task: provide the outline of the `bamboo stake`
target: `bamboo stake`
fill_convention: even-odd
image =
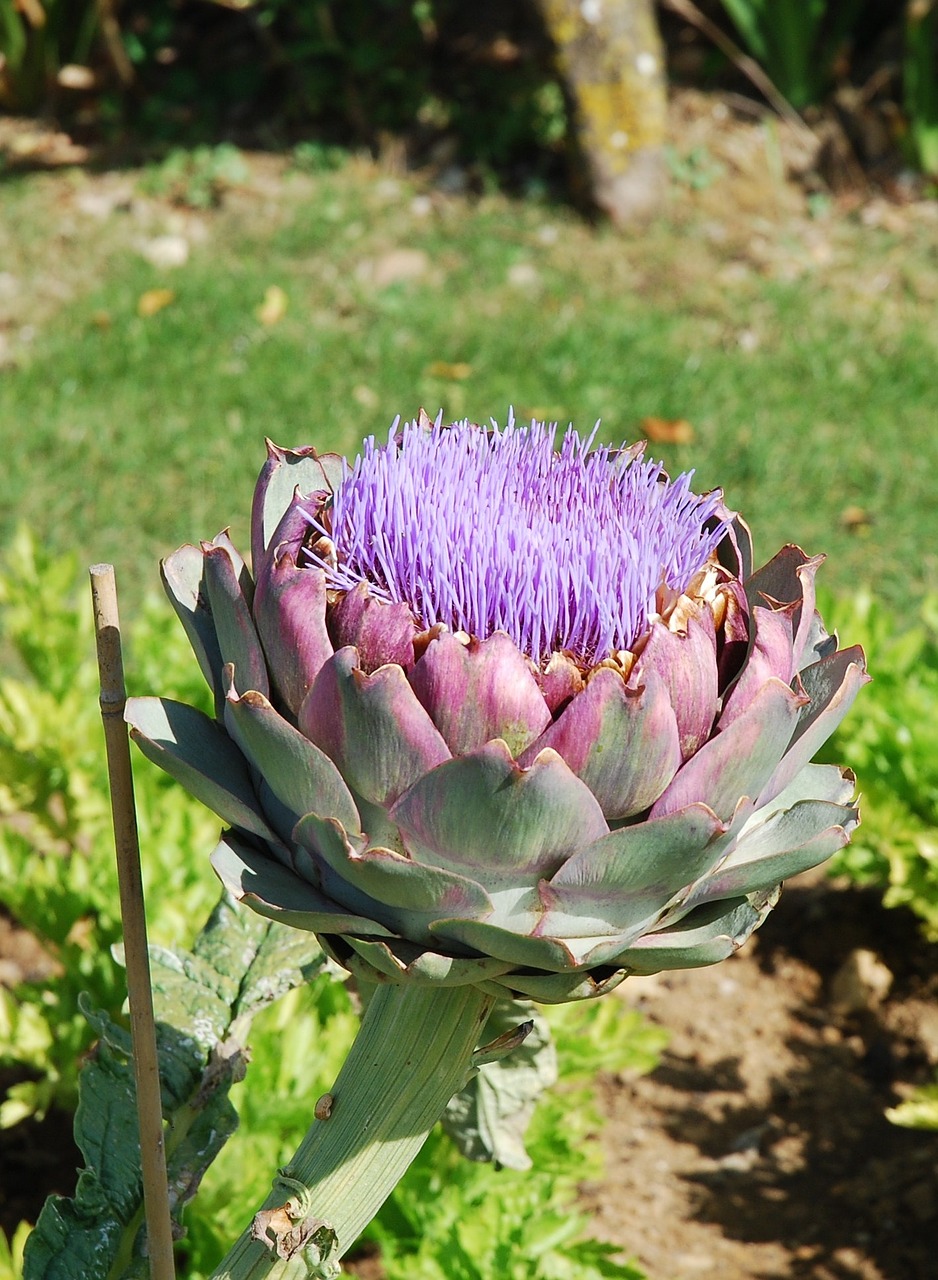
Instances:
[[[114,567],[108,563],[90,567],[100,685],[100,705],[104,729],[118,872],[130,1014],[148,1251],[151,1280],[174,1280],[173,1242],[168,1194],[157,1048],[152,1000],[140,858],[128,736],[123,718],[126,699]]]

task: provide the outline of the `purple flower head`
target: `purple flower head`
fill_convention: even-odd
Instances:
[[[465,420],[445,427],[440,418],[393,425],[386,445],[369,438],[334,493],[332,505],[310,524],[330,542],[307,552],[309,562],[325,569],[329,587],[345,592],[364,582],[381,601],[408,604],[419,626],[441,625],[483,639],[501,630],[533,661],[545,664],[553,651],[564,650],[586,666],[631,646],[649,627],[661,586],[680,594],[704,566],[726,532],[719,490],[700,497],[690,490],[693,471],[669,481],[660,463],[643,460],[637,450],[592,449],[595,431],[585,440],[570,426],[558,442],[557,424],[517,425],[511,413],[505,428],[484,429]]]
[[[215,810],[228,827],[212,859],[227,890],[263,915],[319,934],[326,952],[367,982],[484,986],[548,1003],[597,996],[629,975],[714,963],[735,951],[774,905],[780,883],[842,848],[858,820],[851,772],[811,762],[868,679],[861,649],[838,649],[816,609],[815,574],[821,560],[790,544],[755,569],[748,527],[713,495],[696,496],[686,474],[672,482],[636,448],[615,451],[549,425],[441,425],[422,414],[380,444],[370,439],[351,468],[339,455],[269,444],[252,506],[252,574],[227,535],[181,548],[163,563],[163,581],[214,693],[216,717],[168,698],[131,699],[125,714],[144,753]]]

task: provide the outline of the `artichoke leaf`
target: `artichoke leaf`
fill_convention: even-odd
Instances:
[[[707,803],[724,821],[731,817],[741,796],[756,797],[776,769],[794,730],[804,698],[776,678],[769,678],[745,711],[707,742],[678,772],[672,782],[651,810],[651,817],[664,816],[695,802]]]
[[[224,542],[203,544],[204,563],[203,574],[204,589],[211,611],[223,664],[234,664],[244,686],[267,696],[270,690],[265,658],[239,574],[238,564],[243,562],[226,537]]]
[[[406,847],[413,858],[475,877],[490,891],[521,885],[533,887],[539,879],[552,876],[576,850],[608,833],[609,829],[596,799],[553,749],[544,749],[529,768],[522,769],[513,759],[505,742],[497,739],[469,755],[443,763],[418,780],[391,809],[391,816],[400,828]]]
[[[360,823],[359,815],[347,786],[332,760],[282,717],[262,693],[251,691],[239,696],[234,685],[234,670],[226,668],[228,683],[225,720],[229,732],[287,812],[279,821],[287,826],[287,833],[304,814],[313,813],[337,819],[348,831],[358,831]]]
[[[315,492],[333,491],[343,474],[344,460],[333,454],[319,455],[311,445],[296,449],[282,448],[267,440],[267,459],[260,474],[255,491],[252,512],[252,561],[257,568],[297,490],[305,496]]]
[[[689,603],[684,630],[674,630],[659,620],[654,621],[637,665],[638,676],[641,681],[655,673],[664,681],[677,723],[681,758],[686,761],[706,742],[711,733],[718,708],[718,676],[715,626],[712,612],[708,607]]]
[[[790,618],[781,610],[776,611],[758,605],[751,610],[750,620],[753,636],[747,659],[737,679],[726,696],[720,719],[721,732],[747,708],[768,679],[774,676],[786,684],[790,683],[793,673],[792,631]]]
[[[844,806],[854,796],[856,789],[856,778],[851,770],[832,764],[812,764],[804,766],[794,777],[789,784],[768,803],[751,815],[747,824],[739,834],[743,837],[750,828],[759,825],[769,814],[789,808],[803,800],[818,800]]]
[[[482,918],[492,913],[492,901],[482,886],[468,877],[415,861],[392,850],[378,847],[364,848],[364,840],[351,841],[337,822],[309,814],[296,825],[294,841],[317,855],[323,888],[330,896],[352,908],[384,921],[396,932],[413,940],[430,941],[428,926],[433,920],[452,917]]]
[[[365,582],[359,582],[355,587],[340,596],[331,610],[329,623],[336,650],[352,645],[358,652],[358,664],[365,672],[372,672],[385,663],[392,663],[408,671],[413,666],[415,625],[410,606],[402,602],[384,602],[374,596]]]
[[[221,718],[224,705],[223,662],[214,620],[208,602],[203,580],[204,556],[200,548],[186,543],[161,562],[160,569],[162,584],[173,608],[181,622],[207,684],[213,692],[217,717]]]
[[[625,819],[650,807],[672,779],[682,761],[677,723],[665,682],[652,669],[645,673],[637,687],[627,685],[617,671],[602,668],[594,674],[584,690],[571,700],[562,713],[524,752],[518,762],[528,766],[545,746],[555,749],[598,800],[607,820]]]
[[[144,697],[128,699],[124,715],[132,737],[145,756],[172,776],[224,821],[276,844],[278,839],[263,815],[252,782],[247,761],[221,725],[194,707],[165,698]]]
[[[466,755],[492,739],[502,738],[515,758],[550,724],[551,715],[530,665],[506,633],[498,630],[482,641],[471,639],[467,645],[454,635],[446,632],[433,639],[409,675],[414,692],[437,726],[453,756]]]
[[[793,745],[814,729],[820,717],[831,711],[836,712],[836,719],[831,715],[824,727],[824,741],[837,728],[858,688],[869,681],[862,648],[858,645],[837,652],[803,669],[800,673],[801,686],[809,700],[801,712],[792,740]]]
[[[802,705],[786,751],[778,766],[766,783],[759,798],[760,806],[783,791],[838,727],[852,705],[860,688],[872,678],[867,674],[863,650],[859,645],[830,655],[803,669],[799,676],[806,700]]]
[[[778,894],[776,890],[770,893],[756,894],[751,899],[747,897],[702,904],[676,924],[651,932],[636,940],[618,956],[616,961],[634,975],[648,975],[664,970],[703,967],[724,959],[735,952],[761,923],[777,901]]]
[[[695,887],[686,905],[733,897],[769,888],[822,862],[845,845],[858,822],[857,809],[819,800],[803,800],[786,809],[775,812],[762,822],[743,833],[719,868],[702,878]]]
[[[298,564],[309,530],[308,516],[299,499],[288,510],[275,532],[273,542],[256,564],[257,582],[253,608],[254,620],[273,682],[282,701],[295,717],[323,663],[334,651],[326,624],[327,594],[325,575],[322,569]]]
[[[726,854],[726,827],[706,805],[695,804],[674,813],[613,832],[574,855],[542,890],[542,899],[548,908],[537,931],[551,936],[588,939],[613,934],[621,936],[621,947],[650,927],[680,892],[699,877],[712,870]]]
[[[439,943],[452,944],[520,966],[560,973],[577,968],[577,960],[565,939],[521,934],[508,928],[482,921],[459,919],[441,919],[430,925],[430,931]]]
[[[265,850],[229,831],[223,834],[211,857],[212,866],[224,886],[233,897],[266,918],[297,928],[318,933],[360,933],[371,936],[390,937],[391,933],[376,921],[347,912],[308,882],[271,858]]]
[[[373,982],[382,979],[390,981],[455,987],[467,984],[478,985],[510,973],[513,967],[510,963],[487,956],[467,957],[430,949],[397,938],[384,941],[348,936],[342,940],[359,962],[355,970],[359,977]],[[335,957],[348,968],[355,962],[344,949]]]
[[[717,552],[718,561],[736,578],[742,581],[746,580],[752,575],[753,556],[752,535],[747,523],[738,513],[731,511],[721,502],[711,519],[725,521],[727,525],[727,534],[720,543]]]
[[[594,999],[613,990],[621,984],[630,973],[627,969],[601,966],[593,970],[551,974],[526,973],[516,971],[488,985],[491,990],[508,990],[544,1004],[555,1004],[584,999]]]
[[[400,666],[386,664],[370,674],[360,670],[357,650],[348,646],[339,650],[324,664],[299,712],[299,725],[304,734],[331,758],[351,787],[371,803],[379,806],[390,804],[436,766],[451,758],[444,740],[412,690]]]
[[[826,557],[822,555],[810,557],[797,545],[787,543],[771,560],[754,572],[745,585],[747,596],[753,607],[766,603],[792,606],[791,617],[794,630],[793,643],[793,669],[798,669],[809,642],[815,611],[815,575]]]

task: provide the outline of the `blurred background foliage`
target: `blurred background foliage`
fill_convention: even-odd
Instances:
[[[44,113],[80,134],[123,147],[188,145],[228,139],[243,145],[278,148],[306,138],[372,148],[402,147],[416,161],[460,159],[479,181],[559,180],[568,170],[572,104],[556,63],[554,44],[536,0],[506,6],[495,0],[350,0],[305,4],[285,0],[0,0],[0,105],[11,112]],[[862,162],[872,134],[886,135],[890,150],[934,177],[938,169],[938,22],[933,0],[667,0],[657,5],[673,82],[758,93],[745,58],[753,58],[784,100],[811,120],[823,111],[839,122]]]
[[[288,0],[181,0],[127,1],[117,13],[97,0],[0,0],[0,44],[7,59],[0,77],[0,104],[17,111],[51,111],[114,142],[166,145],[205,142],[225,137],[273,148],[299,140],[312,130],[320,140],[378,148],[408,129],[417,148],[459,147],[479,165],[507,172],[540,150],[542,163],[566,132],[562,90],[549,68],[549,44],[530,6],[443,0],[351,0],[347,3],[298,4]]]

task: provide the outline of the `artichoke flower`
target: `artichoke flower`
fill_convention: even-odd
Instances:
[[[783,879],[817,864],[845,844],[858,819],[851,773],[811,762],[868,678],[860,648],[838,649],[815,609],[814,580],[820,562],[791,544],[755,570],[748,530],[715,493],[697,496],[687,474],[672,481],[636,447],[615,451],[557,427],[431,422],[423,413],[379,443],[369,439],[354,465],[311,448],[269,448],[253,499],[252,574],[227,535],[179,550],[163,563],[163,581],[214,693],[216,717],[163,698],[132,699],[126,714],[140,748],[230,824],[212,857],[218,876],[237,898],[268,917],[315,932],[337,961],[370,981],[460,986],[554,1002],[599,995],[630,975],[709,964],[731,954],[772,909]]]

